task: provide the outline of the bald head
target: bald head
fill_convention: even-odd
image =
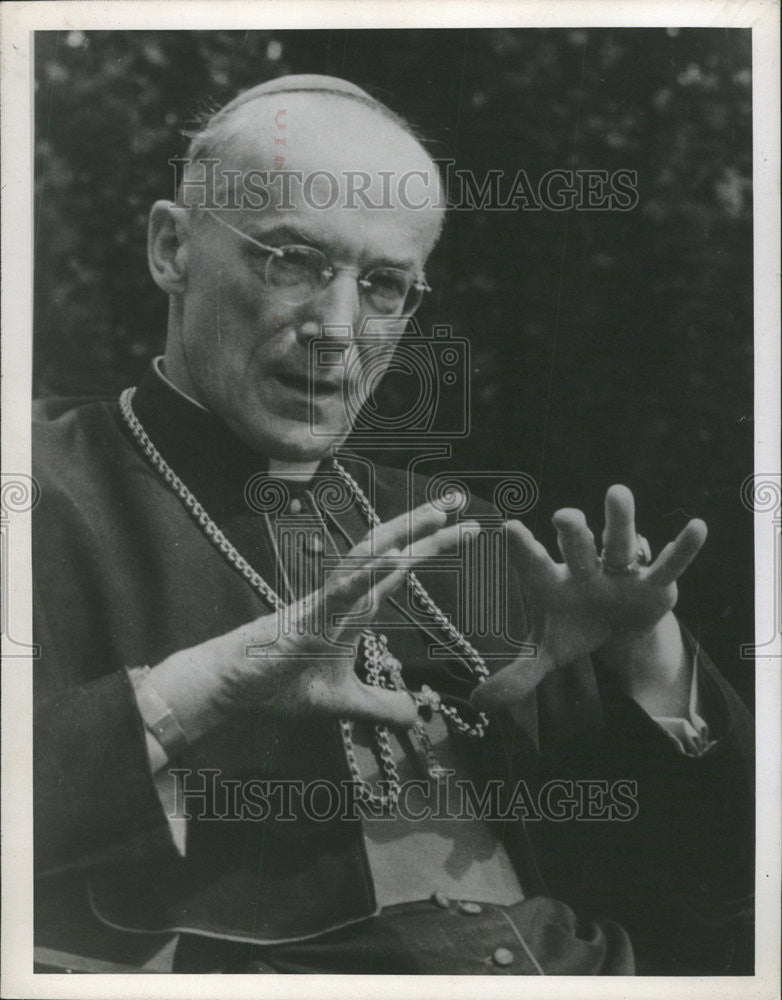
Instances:
[[[348,100],[369,108],[382,118],[397,125],[399,129],[417,140],[410,125],[400,116],[353,83],[340,78],[317,74],[298,74],[283,76],[257,85],[239,94],[206,120],[200,129],[189,133],[191,141],[186,155],[192,159],[219,154],[232,137],[238,113],[253,103],[266,98],[276,98],[279,105],[279,98],[295,94],[330,96]]]
[[[193,208],[202,203],[203,186],[197,179],[205,177],[207,162],[214,178],[215,207],[238,207],[235,198],[226,198],[227,175],[234,192],[248,186],[256,190],[269,186],[269,179],[282,172],[290,174],[312,206],[323,209],[335,207],[338,202],[349,209],[372,206],[378,209],[413,208],[421,215],[421,226],[430,230],[434,219],[434,241],[442,226],[444,198],[438,169],[407,122],[351,82],[329,76],[296,75],[265,82],[237,96],[209,119],[197,132],[192,133],[178,201]],[[284,209],[286,198],[278,196],[252,202],[249,207]]]
[[[193,160],[203,157],[219,155],[231,141],[240,122],[247,119],[248,105],[271,98],[278,108],[285,106],[288,95],[299,94],[334,98],[350,101],[368,108],[387,121],[393,123],[402,131],[418,142],[410,125],[399,115],[350,81],[336,76],[326,76],[314,73],[302,73],[283,76],[260,83],[236,96],[205,121],[199,130],[188,133],[191,139],[186,155]]]

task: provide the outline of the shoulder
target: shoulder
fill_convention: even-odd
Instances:
[[[101,495],[124,471],[128,463],[137,462],[137,457],[126,436],[122,433],[118,419],[116,402],[104,399],[76,400],[55,399],[36,402],[33,407],[31,462],[32,474],[40,489],[41,507],[51,509],[51,503],[68,499],[86,509],[91,507],[90,499]]]
[[[33,405],[32,438],[32,468],[34,476],[49,482],[56,477],[58,481],[98,450],[102,442],[110,432],[112,421],[109,401],[53,400],[35,401]]]
[[[75,458],[85,460],[104,451],[109,444],[115,449],[124,438],[119,429],[117,418],[118,407],[115,400],[99,398],[58,398],[34,401],[32,408],[32,457],[34,470],[45,476],[52,468],[72,467]]]

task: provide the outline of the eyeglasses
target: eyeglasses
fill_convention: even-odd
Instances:
[[[361,299],[364,307],[379,314],[399,317],[412,315],[419,308],[425,292],[432,290],[424,279],[404,270],[391,267],[381,266],[362,272],[352,267],[337,267],[320,249],[302,244],[276,247],[265,245],[227,222],[208,207],[206,212],[219,223],[259,249],[267,255],[263,273],[265,283],[285,304],[300,305],[312,299],[325,289],[340,271],[351,272],[356,275]]]

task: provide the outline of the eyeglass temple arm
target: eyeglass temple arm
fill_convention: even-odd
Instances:
[[[227,222],[219,216],[212,209],[206,208],[203,210],[219,223],[230,230],[243,239],[278,257],[284,256],[282,249],[266,245]]]
[[[282,248],[272,247],[267,245],[248,235],[224,220],[211,209],[205,207],[204,211],[222,225],[230,230],[243,239],[278,257],[284,256]],[[419,276],[412,283],[413,286],[421,290],[429,292],[432,290],[423,276]],[[336,271],[332,264],[330,266],[331,271]],[[349,268],[346,270],[353,270]]]

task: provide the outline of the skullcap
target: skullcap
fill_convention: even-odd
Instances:
[[[341,78],[318,74],[289,74],[261,83],[240,94],[216,113],[215,118],[221,117],[255,98],[275,94],[302,92],[317,92],[343,94],[380,107],[384,107],[362,89],[350,82]]]

